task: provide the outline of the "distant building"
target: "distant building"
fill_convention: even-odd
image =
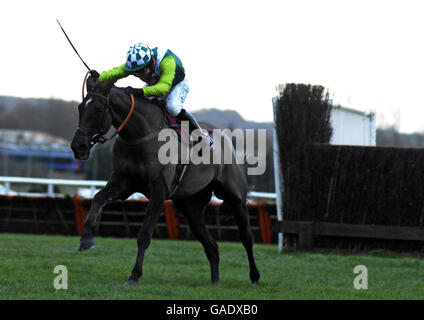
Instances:
[[[20,176],[25,176],[52,177],[56,171],[75,173],[81,169],[81,163],[75,159],[70,148],[70,142],[62,138],[53,136],[47,133],[25,130],[12,130],[0,129],[0,175],[9,176],[15,175]]]
[[[330,142],[331,144],[340,145],[376,146],[376,113],[374,110],[366,111],[362,111],[350,108],[339,106],[332,106],[330,121],[333,129],[333,133]]]

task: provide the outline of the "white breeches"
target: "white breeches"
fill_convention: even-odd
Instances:
[[[166,100],[166,106],[167,110],[172,116],[176,116],[180,113],[183,108],[183,104],[186,98],[189,91],[188,81],[185,79],[171,89],[171,90],[167,95],[156,97],[160,100]]]

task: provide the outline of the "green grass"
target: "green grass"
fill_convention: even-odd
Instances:
[[[123,286],[134,264],[137,249],[135,239],[96,238],[96,248],[83,252],[77,251],[80,239],[76,237],[0,234],[0,299],[169,299],[173,300],[192,299],[265,299],[270,300],[279,299],[424,299],[424,260],[417,255],[399,254],[378,251],[366,254],[345,254],[338,252],[289,253],[279,254],[276,245],[255,245],[255,254],[258,267],[261,272],[260,285],[250,284],[247,258],[241,243],[220,242],[220,283],[211,286],[209,266],[200,243],[191,241],[153,240],[145,256],[144,274],[138,287]],[[368,290],[355,290],[352,282],[356,276],[353,272],[355,265],[365,265],[368,269]],[[57,275],[52,272],[56,265],[65,265],[68,270],[68,290],[56,290],[53,286],[54,279]]]

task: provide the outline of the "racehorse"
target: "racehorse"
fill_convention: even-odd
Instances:
[[[113,148],[113,171],[105,187],[94,196],[81,236],[79,250],[83,251],[94,247],[94,239],[93,232],[102,209],[107,204],[114,201],[123,201],[136,192],[144,194],[149,200],[146,214],[137,238],[138,251],[135,265],[126,283],[128,285],[137,285],[140,277],[143,273],[143,263],[145,252],[150,243],[156,223],[163,209],[165,200],[170,199],[173,203],[184,215],[194,236],[201,242],[210,265],[212,283],[219,282],[219,255],[218,246],[206,227],[204,220],[204,208],[210,201],[213,192],[233,213],[238,226],[240,238],[247,253],[252,283],[258,283],[260,276],[253,254],[253,238],[250,227],[246,201],[248,189],[246,174],[244,166],[236,163],[234,150],[230,139],[221,132],[222,143],[221,148],[231,148],[233,158],[231,163],[196,164],[190,163],[182,180],[178,181],[181,165],[173,163],[163,164],[158,160],[158,151],[165,142],[158,140],[159,131],[167,127],[163,108],[147,98],[128,96],[123,89],[115,86],[113,80],[106,83],[101,83],[90,76],[86,82],[87,94],[79,105],[79,124],[70,146],[76,159],[85,160],[89,158],[91,148],[98,142],[105,142],[104,136],[112,126],[120,130]],[[210,153],[218,151],[214,149]]]

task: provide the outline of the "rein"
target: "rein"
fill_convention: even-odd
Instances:
[[[131,101],[131,105],[130,110],[126,117],[119,127],[116,130],[112,136],[108,137],[104,136],[106,135],[101,132],[100,134],[95,134],[90,140],[90,144],[93,145],[99,142],[103,144],[108,141],[112,139],[122,131],[122,130],[128,122],[132,115],[135,107],[134,98],[133,94],[130,95]],[[109,95],[105,96],[101,94],[93,92],[88,92],[87,95],[91,95],[98,96],[106,100],[107,105],[107,109],[111,110],[109,98]],[[86,74],[84,78],[82,90],[82,100],[84,100],[85,94],[85,88],[87,79],[89,74],[90,74],[91,70],[89,70]],[[106,113],[106,109],[105,107],[105,111]],[[105,115],[103,118],[105,119]],[[80,128],[78,129],[82,129],[84,128]],[[83,131],[85,130],[80,130]]]

